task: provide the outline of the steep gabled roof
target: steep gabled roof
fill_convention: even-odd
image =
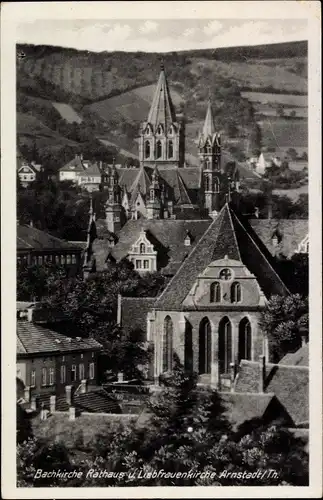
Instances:
[[[75,157],[65,165],[59,169],[59,171],[63,171],[70,172],[71,171],[79,173],[84,173],[86,170],[83,164],[82,160],[80,156],[77,156]]]
[[[158,262],[162,261],[165,266],[164,271],[174,274],[183,260],[191,251],[210,224],[210,220],[191,220],[167,219],[155,220],[142,219],[138,220],[129,220],[122,228],[118,235],[119,239],[117,244],[111,249],[111,253],[118,261],[127,256],[133,244],[138,240],[141,230],[147,231],[147,237],[159,251]],[[188,230],[192,236],[192,241],[191,246],[185,246],[184,241]]]
[[[309,371],[308,367],[267,364],[266,367],[265,393],[273,393],[284,406],[296,425],[309,420]],[[239,370],[234,387],[235,391],[241,393],[249,392],[254,393],[258,392],[259,382],[259,363],[253,361],[241,360]]]
[[[212,110],[211,103],[210,99],[209,101],[208,99],[208,104],[207,111],[203,127],[203,136],[205,140],[208,137],[212,137],[215,132],[215,128]]]
[[[171,98],[164,67],[162,66],[159,78],[155,92],[150,110],[148,116],[147,122],[151,124],[153,127],[157,127],[160,124],[162,124],[166,133],[169,127],[172,123],[176,123],[176,116],[173,104]]]
[[[213,261],[224,258],[227,254],[229,259],[242,261],[246,266],[256,277],[262,290],[267,297],[273,294],[289,294],[288,290],[274,269],[270,254],[265,249],[260,247],[256,236],[248,226],[246,222],[242,222],[227,203],[218,216],[211,224],[187,258],[183,263],[164,291],[157,300],[155,306],[159,309],[180,310],[183,301],[200,273]]]
[[[151,181],[151,179],[148,174],[146,169],[145,168],[141,166],[138,171],[136,176],[129,190],[131,193],[131,202],[133,203],[135,200],[139,192],[144,195],[145,195],[149,192],[149,188]]]
[[[83,175],[92,176],[101,177],[102,174],[100,169],[97,163],[93,163],[83,172],[82,173]]]

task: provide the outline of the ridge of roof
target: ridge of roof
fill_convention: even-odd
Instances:
[[[289,295],[291,293],[277,272],[273,267],[266,256],[259,247],[259,246],[246,229],[245,227],[235,213],[233,212],[235,219],[248,237],[253,243],[256,247],[259,252],[263,257],[275,275],[278,279],[285,290]]]

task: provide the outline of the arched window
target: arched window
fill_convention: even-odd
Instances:
[[[162,145],[161,141],[157,141],[156,146],[156,158],[161,158],[162,154]]]
[[[150,143],[149,141],[145,141],[145,158],[149,158],[150,156]]]
[[[241,286],[239,283],[235,282],[231,285],[230,295],[231,303],[236,303],[241,302]]]
[[[210,161],[211,160],[207,159],[205,161],[205,166],[206,170],[210,169]]]
[[[173,141],[169,141],[168,146],[168,158],[173,158],[173,152],[174,154],[173,145]]]
[[[159,125],[157,131],[158,134],[162,134],[163,133],[163,129],[161,125]]]
[[[217,193],[219,193],[220,189],[220,185],[219,178],[217,177],[215,177],[214,182],[214,191]]]
[[[207,318],[203,318],[200,324],[199,331],[199,374],[211,373],[211,326],[210,322]]]
[[[164,320],[163,341],[163,372],[168,371],[172,369],[173,342],[173,324],[172,320],[170,316],[166,316]]]
[[[221,301],[221,291],[220,284],[217,282],[213,282],[210,287],[210,302],[212,303]]]
[[[238,357],[239,363],[241,359],[251,360],[251,345],[252,339],[251,326],[250,322],[247,318],[243,318],[240,322],[239,326],[239,330],[238,353]]]
[[[220,373],[229,373],[230,369],[230,364],[232,361],[232,331],[231,324],[230,320],[225,316],[220,322],[219,327],[219,350],[218,354],[219,360],[219,367]]]
[[[145,245],[144,243],[140,243],[139,249],[139,253],[142,254],[146,253],[145,252]]]
[[[207,174],[205,177],[205,187],[206,191],[209,191],[210,189],[210,180]]]

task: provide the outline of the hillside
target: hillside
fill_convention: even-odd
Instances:
[[[299,42],[291,44],[275,44],[268,46],[227,48],[212,50],[176,52],[161,54],[147,53],[105,52],[97,53],[45,46],[18,45],[17,50],[25,56],[17,59],[17,124],[18,142],[27,156],[36,149],[41,160],[52,170],[56,170],[68,156],[78,151],[95,152],[98,159],[106,159],[116,155],[118,162],[137,155],[137,138],[141,121],[146,118],[159,71],[161,58],[164,61],[175,105],[178,111],[184,112],[187,118],[186,134],[187,158],[188,164],[196,161],[196,137],[205,113],[206,103],[209,91],[213,102],[217,125],[224,138],[224,147],[238,160],[244,160],[246,139],[248,137],[248,150],[258,149],[260,145],[258,122],[265,134],[271,134],[263,124],[265,119],[279,102],[273,98],[267,104],[258,94],[286,95],[298,97],[307,93],[306,67],[307,63],[307,42]],[[296,100],[289,105],[290,111],[300,108],[304,110],[306,106],[297,106]],[[264,137],[263,143],[270,143],[269,137]],[[301,146],[306,147],[306,136]],[[304,125],[306,118],[303,110]]]

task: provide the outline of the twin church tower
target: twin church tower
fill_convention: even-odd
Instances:
[[[104,186],[108,193],[106,205],[106,219],[109,231],[116,233],[128,218],[136,219],[142,217],[150,219],[177,218],[187,218],[187,211],[196,213],[198,219],[203,211],[206,216],[218,213],[223,205],[238,189],[238,169],[232,166],[222,165],[221,158],[221,138],[215,127],[210,99],[209,99],[204,123],[199,135],[197,147],[198,151],[199,164],[195,166],[185,166],[185,123],[183,115],[176,114],[169,88],[164,67],[162,64],[158,82],[147,119],[141,126],[139,142],[139,151],[140,169],[112,168],[106,176]],[[131,176],[128,170],[136,170]]]

